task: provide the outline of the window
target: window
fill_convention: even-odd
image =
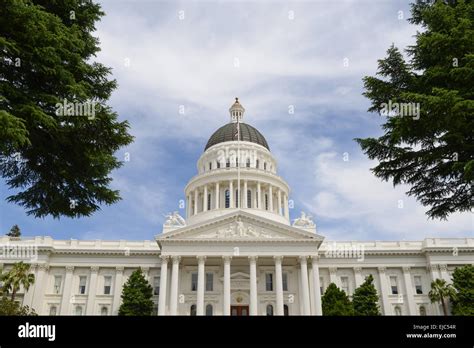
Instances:
[[[85,294],[86,290],[86,286],[87,278],[86,276],[80,276],[79,279],[79,294]]]
[[[206,273],[206,291],[213,291],[213,273]]]
[[[390,276],[390,281],[392,294],[398,294],[397,277],[395,276]]]
[[[268,210],[268,194],[265,194],[265,210]]]
[[[402,315],[402,312],[400,307],[398,306],[396,306],[395,309],[395,315],[400,316]]]
[[[423,294],[421,279],[421,276],[415,276],[414,279],[416,294]]]
[[[108,314],[108,308],[105,306],[104,305],[101,309],[101,315],[103,316],[107,316]]]
[[[159,295],[160,289],[160,278],[159,276],[155,276],[153,279],[153,285],[154,291],[154,295]]]
[[[324,293],[324,278],[322,277],[320,277],[320,294],[323,295]]]
[[[61,275],[55,275],[54,278],[54,292],[55,294],[59,294],[61,293],[62,277]]]
[[[53,316],[57,315],[57,307],[55,306],[51,306],[50,309],[50,314],[48,315]]]
[[[210,304],[209,303],[206,307],[206,316],[212,316],[213,314],[213,306]]]
[[[424,306],[420,306],[419,309],[420,316],[426,316],[426,308]]]
[[[288,274],[286,273],[282,273],[282,279],[283,287],[283,291],[288,291]]]
[[[263,169],[266,170],[267,168],[267,164],[268,163],[264,162],[264,166]]]
[[[271,273],[267,273],[265,274],[266,284],[266,291],[273,291],[273,274]]]
[[[191,304],[190,311],[190,315],[192,316],[196,316],[197,312],[196,311],[196,306],[194,303],[192,306]]]
[[[256,193],[256,208],[259,208],[258,203],[258,198],[259,200],[258,195],[258,190]]]
[[[220,162],[218,161],[216,162],[217,168],[218,170],[220,167]]]
[[[289,309],[288,305],[285,304],[284,307],[284,316],[289,316]]]
[[[236,158],[236,167],[239,167],[239,160],[240,159]]]
[[[250,208],[251,208],[252,195],[251,190],[247,190],[247,207]]]
[[[259,160],[257,158],[256,163],[256,168],[259,169],[260,168],[259,164]]]
[[[197,287],[198,275],[197,273],[192,273],[191,276],[191,291],[197,291]]]
[[[230,195],[229,190],[225,190],[225,208],[229,208],[230,206]]]
[[[347,294],[349,294],[349,286],[348,277],[341,277],[341,289]]]
[[[111,290],[112,278],[111,276],[104,276],[104,293],[105,295],[109,295],[111,294]]]
[[[239,206],[239,192],[238,188],[235,192],[235,207],[238,208]]]
[[[273,307],[270,303],[268,306],[267,304],[266,311],[266,315],[269,316],[273,316]]]
[[[212,162],[210,162],[209,165],[209,170],[212,170]]]
[[[207,210],[211,210],[211,194],[208,194],[207,205]]]
[[[250,159],[247,159],[246,166],[248,168],[250,168]]]
[[[227,168],[231,167],[230,166],[230,162],[231,161],[227,160],[226,165]]]
[[[79,316],[81,316],[83,312],[82,306],[76,306],[75,309],[75,314]]]

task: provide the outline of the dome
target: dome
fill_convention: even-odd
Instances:
[[[266,140],[262,134],[255,128],[245,123],[230,123],[223,126],[213,133],[206,145],[205,150],[206,150],[212,146],[221,143],[231,141],[237,141],[237,124],[241,125],[240,126],[240,134],[239,141],[245,141],[252,142],[261,145],[270,150]]]

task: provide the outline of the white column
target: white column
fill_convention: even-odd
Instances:
[[[258,309],[257,288],[257,271],[256,267],[257,257],[255,256],[249,256],[250,266],[250,315],[258,315]]]
[[[207,185],[204,185],[204,193],[203,202],[204,206],[203,207],[203,211],[206,212],[208,207],[208,190]]]
[[[405,286],[407,299],[409,312],[410,315],[417,315],[416,305],[415,305],[413,288],[412,283],[411,276],[410,267],[403,267],[403,271],[404,279]]]
[[[319,256],[312,256],[312,265],[313,285],[314,301],[314,305],[315,315],[322,315],[321,295],[320,288],[320,282],[319,269],[318,262]]]
[[[230,280],[231,272],[231,257],[229,256],[225,256],[223,257],[224,265],[224,292],[223,307],[224,305],[223,311],[223,315],[230,315],[231,299],[231,278]]]
[[[310,315],[310,306],[309,285],[308,279],[307,260],[307,256],[300,256],[299,259],[300,263],[300,267],[301,283],[303,299],[302,298],[303,306],[303,314],[306,315]]]
[[[216,182],[215,187],[215,209],[219,209],[220,192],[219,191],[219,182]]]
[[[284,197],[284,214],[286,219],[289,219],[289,209],[288,198],[285,192]]]
[[[229,201],[230,199],[229,206],[230,208],[234,208],[234,199],[233,184],[232,180],[230,181],[229,182]]]
[[[198,211],[198,189],[196,188],[194,192],[194,210],[193,214],[196,215]]]
[[[204,315],[204,303],[205,281],[205,261],[206,257],[204,256],[197,256],[198,264],[198,274],[197,295],[197,315]]]
[[[269,211],[272,212],[273,212],[273,194],[272,185],[270,184],[268,189],[269,207]]]
[[[244,196],[244,202],[243,207],[245,208],[249,208],[248,205],[248,191],[247,180],[244,180],[244,193],[243,198]]]
[[[278,188],[277,195],[278,202],[277,203],[278,213],[279,215],[283,215],[282,212],[281,195],[281,190],[282,189]]]
[[[446,264],[439,264],[440,273],[441,275],[441,279],[445,280],[448,283],[452,283],[452,281],[448,271],[447,266]]]
[[[262,205],[261,188],[261,184],[258,180],[257,185],[257,207],[258,209],[262,209]]]
[[[392,313],[390,306],[390,304],[388,299],[388,295],[389,287],[388,289],[387,279],[385,271],[385,267],[378,267],[378,271],[380,280],[381,288],[381,294],[384,313],[384,315],[391,315]]]
[[[169,256],[165,255],[160,255],[161,261],[161,268],[160,285],[159,296],[158,315],[166,315],[166,307],[167,285],[168,263]]]
[[[172,259],[172,271],[171,280],[170,303],[170,315],[177,315],[178,301],[178,285],[179,269],[180,257],[178,256],[173,256]]]
[[[114,291],[113,306],[112,310],[115,315],[117,316],[120,305],[122,289],[123,277],[124,267],[116,267],[115,281],[114,284]]]
[[[337,276],[337,268],[335,267],[330,267],[329,270],[330,279],[330,283],[334,283],[335,285],[339,287],[339,284]]]
[[[361,268],[359,267],[354,267],[354,272],[355,284],[355,288],[357,288],[362,284],[364,280],[361,273]]]
[[[86,315],[93,315],[94,309],[94,303],[96,295],[97,287],[97,279],[99,268],[99,267],[94,266],[92,267],[91,268],[91,274],[89,287],[87,303],[86,308]]]
[[[49,265],[45,264],[38,264],[38,276],[35,280],[36,285],[35,288],[34,296],[32,300],[32,306],[36,313],[40,315],[43,314],[43,304],[45,288],[45,284],[47,280],[47,276],[49,268]]]
[[[29,290],[24,289],[25,292],[23,300],[23,305],[32,308],[33,296],[35,289],[39,287],[39,284],[35,282],[38,280],[38,265],[36,264],[31,264],[30,267],[30,273],[34,275],[35,283],[35,284],[30,286]],[[2,269],[3,268],[1,263],[0,266],[0,273]]]
[[[186,217],[187,217],[191,216],[191,197],[188,193],[187,197],[186,208],[187,206],[186,213]]]
[[[283,286],[282,265],[282,261],[283,257],[281,256],[274,256],[275,265],[275,269],[276,291],[276,315],[284,315],[284,311],[283,290]]]
[[[64,282],[63,293],[61,304],[61,308],[60,313],[62,315],[68,315],[70,314],[69,309],[71,301],[71,293],[73,276],[74,266],[66,266],[66,274]]]

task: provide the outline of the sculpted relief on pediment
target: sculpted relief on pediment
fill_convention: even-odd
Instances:
[[[200,233],[192,237],[199,239],[227,239],[264,238],[284,239],[289,237],[248,223],[244,222],[239,219],[235,220],[237,221],[232,222],[228,225],[223,227],[216,228],[210,231],[206,232]]]

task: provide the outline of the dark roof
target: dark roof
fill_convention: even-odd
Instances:
[[[228,123],[217,130],[210,138],[207,143],[204,151],[216,144],[224,142],[233,141],[237,141],[237,123]],[[249,125],[244,123],[240,123],[240,141],[246,141],[255,143],[261,145],[270,150],[266,140],[262,134],[255,128]]]

